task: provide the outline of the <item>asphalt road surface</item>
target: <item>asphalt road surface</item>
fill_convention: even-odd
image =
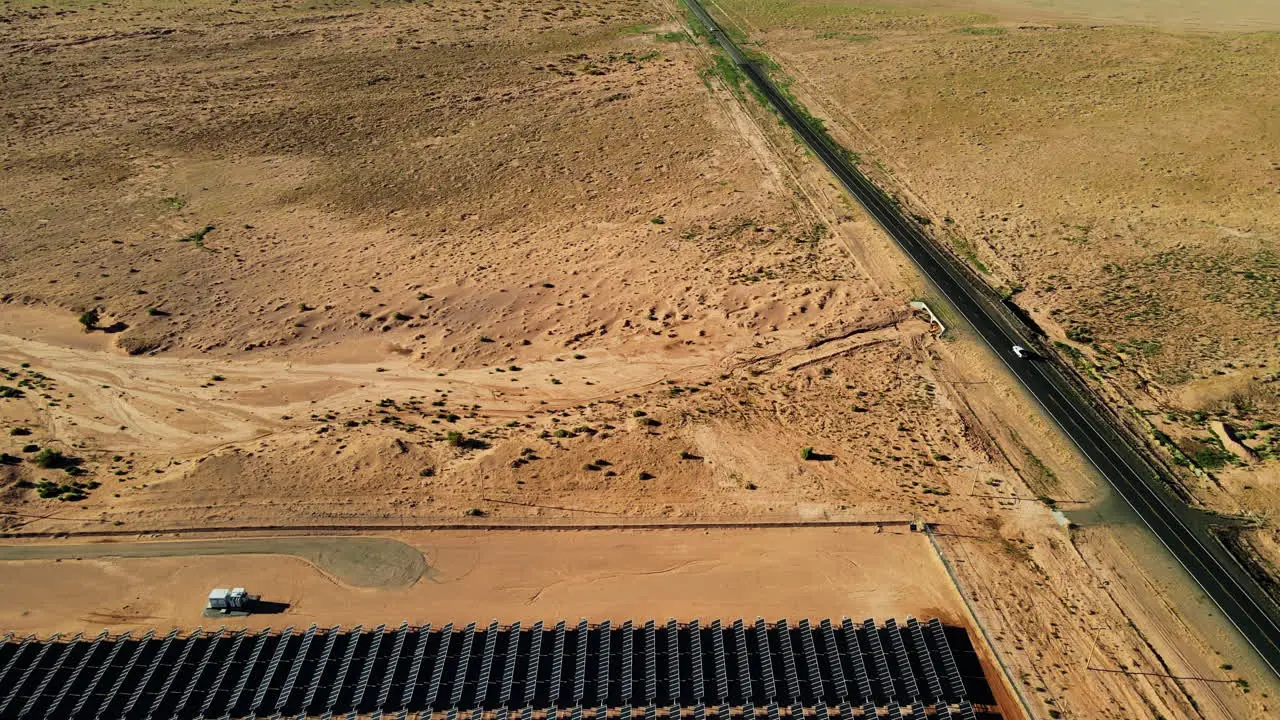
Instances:
[[[1211,533],[1201,518],[1171,493],[1157,471],[1114,425],[1077,392],[1074,385],[1054,364],[1043,359],[1017,358],[1012,346],[1036,347],[1028,331],[946,252],[928,239],[915,223],[904,218],[895,203],[845,159],[845,154],[814,128],[743,53],[696,0],[684,0],[712,36],[786,122],[893,239],[911,257],[938,290],[985,341],[1031,395],[1176,558],[1253,647],[1273,672],[1280,676],[1280,609],[1242,566]]]

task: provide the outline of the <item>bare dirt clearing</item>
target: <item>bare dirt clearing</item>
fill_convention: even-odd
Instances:
[[[405,533],[398,538],[426,555],[431,568],[423,579],[407,588],[360,589],[340,583],[295,558],[275,556],[197,556],[181,558],[87,558],[83,560],[4,562],[4,571],[19,594],[0,609],[0,627],[23,632],[141,628],[174,625],[188,628],[212,622],[200,616],[208,590],[220,584],[242,586],[290,606],[281,616],[217,619],[218,625],[260,627],[265,624],[374,624],[402,619],[435,623],[481,621],[497,616],[505,621],[588,617],[597,619],[722,617],[937,616],[949,622],[964,624],[964,608],[923,535],[856,529],[831,530],[484,532]],[[120,587],[110,598],[82,592],[80,587]]]

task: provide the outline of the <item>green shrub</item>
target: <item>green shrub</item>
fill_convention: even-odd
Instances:
[[[32,461],[40,468],[49,469],[58,468],[68,463],[65,455],[59,451],[48,448],[44,448],[37,453]]]
[[[1194,454],[1193,458],[1197,465],[1208,470],[1216,470],[1235,460],[1234,455],[1215,444],[1205,446]]]
[[[814,454],[814,448],[807,446],[801,449],[800,455],[803,460],[807,461],[813,458]]]
[[[1093,331],[1088,326],[1074,326],[1068,330],[1066,334],[1069,339],[1081,343],[1088,344],[1094,341]]]

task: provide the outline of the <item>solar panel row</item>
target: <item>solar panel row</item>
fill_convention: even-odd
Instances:
[[[538,622],[529,628],[499,624],[411,628],[408,624],[347,631],[311,627],[295,635],[292,626],[279,633],[246,631],[156,635],[36,640],[11,636],[0,647],[0,717],[142,718],[373,716],[458,711],[467,717],[509,720],[509,711],[531,709],[580,720],[584,708],[635,706],[677,720],[682,707],[704,706],[693,720],[704,720],[707,709],[719,716],[738,715],[802,716],[807,708],[820,720],[853,718],[855,706],[899,704],[920,716],[920,707],[957,705],[967,697],[944,627],[937,620],[923,624],[910,617],[904,626],[849,621],[768,625],[765,621],[681,625],[672,618],[661,628],[652,620],[641,626],[558,622],[551,631]]]
[[[918,687],[915,680],[913,671],[898,626],[892,618],[884,623],[884,630],[889,640],[889,648],[897,664],[898,678],[905,691],[906,702],[914,701],[919,695]]]
[[[942,624],[936,617],[928,622],[929,637],[933,642],[933,649],[940,660],[950,697],[962,698],[966,696],[965,688]]]

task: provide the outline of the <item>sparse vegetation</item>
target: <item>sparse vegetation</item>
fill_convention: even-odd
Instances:
[[[216,228],[212,225],[207,225],[202,228],[189,234],[189,235],[179,238],[179,242],[187,243],[188,242],[193,243],[195,247],[205,251],[214,252],[204,246],[204,238]]]

